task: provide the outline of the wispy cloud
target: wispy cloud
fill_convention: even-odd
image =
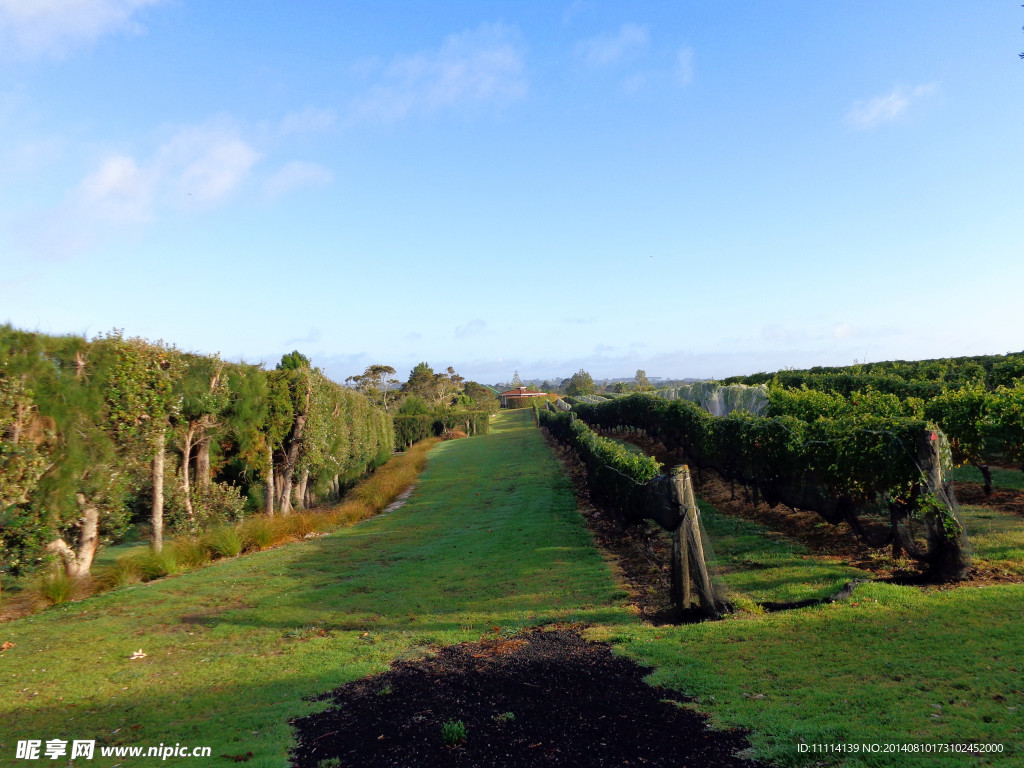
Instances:
[[[189,210],[213,207],[225,200],[242,182],[260,157],[260,153],[242,138],[237,127],[227,118],[217,118],[206,123],[178,128],[147,160],[139,161],[129,155],[115,154],[103,159],[98,168],[80,183],[74,197],[74,204],[85,213],[113,223],[152,220],[156,206],[168,206]]]
[[[264,195],[270,199],[276,199],[298,189],[328,186],[334,181],[334,174],[328,169],[318,164],[298,161],[294,161],[286,164],[264,182],[263,189]]]
[[[46,56],[63,57],[76,48],[93,44],[104,35],[120,32],[139,33],[143,29],[136,17],[143,9],[161,4],[166,0],[0,0],[0,51],[31,58]]]
[[[527,93],[527,80],[524,72],[523,53],[514,29],[501,24],[484,24],[477,28],[447,37],[438,50],[406,56],[400,56],[375,71],[377,81],[353,105],[352,120],[395,121],[417,112],[431,112],[468,103],[506,103],[522,98]]]
[[[103,160],[100,167],[81,182],[75,196],[75,206],[102,219],[111,222],[142,222],[152,218],[152,203],[158,177],[153,169],[141,169],[132,157],[121,155],[114,155]]]
[[[241,130],[229,118],[216,118],[205,123],[178,127],[167,133],[164,140],[147,156],[113,151],[97,161],[92,170],[70,190],[63,201],[48,209],[22,212],[11,218],[11,237],[28,251],[40,257],[68,257],[90,248],[119,230],[131,229],[156,221],[163,212],[174,210],[194,213],[213,209],[227,201],[247,179],[262,155],[241,134]]]
[[[935,82],[916,86],[909,90],[900,86],[894,87],[888,94],[854,102],[845,117],[846,122],[859,130],[868,130],[896,120],[906,114],[911,107],[928,97],[938,92],[938,86]]]
[[[481,333],[487,328],[487,324],[483,319],[476,318],[464,324],[456,327],[455,332],[456,338],[464,338]]]
[[[593,67],[601,67],[615,64],[644,52],[649,48],[650,43],[648,27],[641,25],[629,23],[622,25],[617,34],[610,36],[600,36],[579,42],[576,47],[576,55],[586,64]]]

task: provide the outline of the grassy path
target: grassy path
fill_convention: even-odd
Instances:
[[[211,746],[215,764],[229,764],[216,756],[254,754],[247,766],[282,766],[291,735],[287,720],[315,707],[302,698],[384,669],[392,659],[422,652],[426,647],[477,639],[494,625],[511,628],[556,621],[616,623],[627,618],[603,560],[593,548],[576,510],[571,488],[535,429],[526,428],[527,412],[500,414],[489,436],[444,443],[435,448],[413,496],[402,508],[323,538],[239,558],[177,577],[121,590],[0,625],[0,642],[15,643],[0,659],[0,764],[29,764],[14,759],[17,739],[95,739],[100,744]],[[98,757],[89,765],[109,765],[125,761]],[[129,659],[140,648],[148,655],[142,660]]]

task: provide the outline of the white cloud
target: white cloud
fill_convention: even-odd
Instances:
[[[693,48],[687,46],[677,51],[673,73],[674,79],[678,86],[688,86],[693,82],[694,76],[694,59],[695,53]]]
[[[236,128],[227,120],[220,118],[203,124],[181,127],[168,138],[147,161],[141,162],[127,155],[115,154],[104,159],[97,169],[79,184],[73,204],[87,218],[94,216],[110,223],[136,223],[153,219],[157,205],[193,210],[212,207],[223,201],[240,185],[261,155],[239,136]]]
[[[415,112],[431,112],[465,103],[499,103],[513,101],[523,97],[527,90],[522,53],[513,30],[501,24],[484,24],[476,29],[449,36],[437,51],[396,58],[379,73],[378,81],[353,106],[353,119],[395,121]]]
[[[855,101],[845,116],[846,121],[858,130],[867,130],[899,119],[915,104],[938,91],[938,86],[935,82],[921,85],[909,90],[899,86],[893,88],[888,94],[870,99]]]
[[[134,18],[142,9],[160,4],[166,0],[0,0],[0,49],[30,57],[48,55],[60,57],[79,46],[92,44],[104,35],[117,32],[139,33],[142,28]]]
[[[856,335],[854,329],[849,324],[843,323],[835,326],[832,330],[832,336],[837,339],[846,339],[854,337]]]
[[[261,155],[239,136],[237,130],[226,120],[219,119],[205,124],[182,128],[159,149],[154,160],[154,167],[164,188],[163,193],[168,200],[190,207],[213,205],[222,201],[239,185]]]
[[[81,182],[78,192],[78,202],[85,209],[106,221],[123,222],[142,222],[151,218],[152,198],[156,180],[152,171],[142,171],[132,157],[116,155],[104,160],[96,171]]]
[[[595,67],[612,65],[647,50],[649,46],[649,32],[646,26],[629,23],[622,25],[617,35],[612,36],[601,36],[582,41],[576,45],[576,55],[589,65]]]
[[[295,161],[286,164],[278,171],[266,180],[263,189],[264,195],[272,200],[298,189],[312,187],[325,186],[331,184],[334,179],[334,175],[329,169],[314,163]]]

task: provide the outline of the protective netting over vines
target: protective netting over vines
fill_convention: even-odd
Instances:
[[[892,543],[895,556],[906,554],[924,563],[935,578],[960,579],[968,567],[967,540],[944,476],[951,464],[943,435],[926,422],[918,419],[869,416],[803,421],[791,416],[765,418],[737,412],[720,418],[685,400],[667,401],[638,395],[598,405],[578,405],[573,410],[589,423],[607,429],[630,427],[641,429],[671,451],[681,451],[692,465],[717,471],[728,482],[740,482],[752,490],[755,501],[814,511],[831,523],[847,522],[856,534],[875,547]],[[913,527],[923,528],[926,545],[920,547],[913,534]]]
[[[557,440],[571,447],[586,468],[588,488],[593,502],[613,515],[623,527],[652,521],[673,534],[677,542],[673,557],[673,600],[678,603],[683,596],[679,585],[692,580],[701,598],[701,608],[709,615],[718,615],[731,610],[724,584],[714,573],[714,556],[707,533],[701,521],[687,470],[662,474],[661,464],[651,457],[629,450],[614,440],[598,435],[572,413],[557,413],[545,411],[539,413],[539,422]],[[684,578],[680,571],[685,571],[689,578]],[[678,544],[686,555],[681,555]]]
[[[696,403],[714,416],[726,416],[734,412],[746,412],[756,416],[762,415],[768,408],[769,400],[767,387],[763,385],[751,386],[740,384],[722,385],[715,382],[698,382],[669,389],[658,390],[655,394],[662,399],[671,400],[681,399]]]

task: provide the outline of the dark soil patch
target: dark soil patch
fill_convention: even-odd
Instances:
[[[984,495],[984,485],[970,482],[956,482],[956,488],[957,501],[962,505],[969,506],[981,506],[991,508],[1004,513],[1024,516],[1024,492],[1014,489],[994,488],[989,496]]]
[[[533,631],[510,638],[495,636],[448,648],[425,660],[397,662],[384,674],[351,683],[317,698],[333,702],[331,709],[293,721],[298,743],[291,753],[293,767],[314,768],[327,759],[337,766],[424,768],[428,766],[492,768],[643,766],[756,768],[765,765],[736,757],[737,752],[750,746],[741,732],[709,731],[705,717],[683,707],[681,694],[649,686],[642,681],[648,671],[626,658],[614,656],[609,645],[585,642],[574,630]],[[444,744],[441,725],[452,720],[464,723],[467,739],[456,747]]]

